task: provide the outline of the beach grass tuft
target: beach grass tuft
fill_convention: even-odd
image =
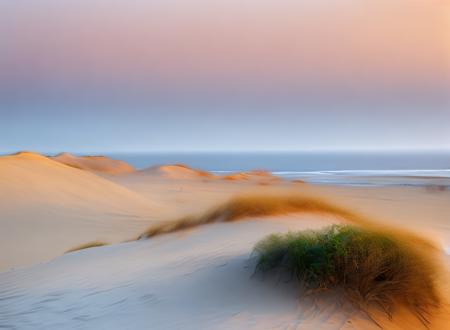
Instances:
[[[284,234],[273,234],[260,241],[255,247],[257,258],[256,273],[265,273],[276,270],[285,271],[308,289],[323,289],[342,288],[352,303],[366,312],[372,306],[378,306],[391,318],[397,303],[402,303],[409,309],[426,325],[431,311],[439,306],[439,299],[435,277],[437,270],[435,263],[426,250],[421,250],[411,241],[405,240],[403,236],[381,230],[369,229],[348,225],[334,225],[318,231],[309,230]]]

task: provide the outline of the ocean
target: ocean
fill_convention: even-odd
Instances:
[[[302,179],[308,182],[353,185],[437,185],[450,186],[450,151],[446,152],[259,152],[218,152],[140,153],[124,153],[106,154],[110,157],[123,160],[133,165],[138,169],[142,169],[156,165],[181,163],[193,167],[220,174],[252,170],[256,169],[269,171],[276,175],[286,179]]]

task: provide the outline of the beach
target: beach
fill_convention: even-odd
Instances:
[[[430,317],[429,329],[445,329],[450,319],[448,306],[450,291],[446,280],[450,265],[450,189],[433,185],[349,185],[315,184],[283,178],[261,171],[224,174],[212,173],[180,165],[165,165],[139,170],[101,158],[99,166],[91,164],[96,160],[79,158],[75,161],[66,155],[63,160],[32,153],[20,153],[15,155],[0,157],[0,311],[0,327],[14,329],[122,329],[131,328],[177,329],[334,329],[418,329],[427,327],[408,311],[399,307],[390,319],[376,309],[369,315],[358,309],[333,290],[313,295],[307,292],[294,281],[281,281],[275,277],[255,276],[254,245],[268,234],[320,228],[334,224],[352,222],[355,214],[380,226],[400,228],[430,241],[436,246],[439,271],[437,282],[442,300],[440,307]],[[283,200],[284,196],[301,196],[307,208],[284,208],[265,214],[252,211],[229,221],[224,213],[187,225],[177,227],[167,225],[178,219],[204,219],[210,210],[227,210],[231,199],[250,195]],[[165,225],[168,229],[160,235],[148,238],[142,235],[150,228]],[[99,247],[76,249],[95,241]],[[326,208],[311,205],[312,201],[320,201]],[[393,182],[399,178],[382,177]]]

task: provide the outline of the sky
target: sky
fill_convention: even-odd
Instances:
[[[1,0],[0,5],[0,153],[28,150],[43,152],[61,152],[232,151],[450,149],[450,0],[152,0]]]

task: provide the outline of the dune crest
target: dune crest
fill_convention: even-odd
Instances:
[[[115,160],[105,156],[76,156],[69,153],[62,153],[55,156],[49,158],[66,165],[76,168],[88,171],[111,174],[115,175],[134,172],[135,170],[132,166],[123,161],[119,160]]]
[[[139,174],[152,175],[168,179],[180,180],[201,179],[212,179],[230,181],[254,181],[266,184],[274,183],[281,180],[280,178],[272,174],[268,171],[262,170],[253,170],[246,172],[238,172],[222,175],[214,174],[204,170],[196,169],[184,164],[170,164],[166,165],[162,165],[150,167],[150,168],[138,171]]]
[[[237,195],[228,200],[214,207],[202,214],[183,217],[172,221],[163,222],[148,229],[141,237],[150,237],[214,222],[227,222],[239,220],[245,218],[262,217],[295,213],[319,213],[332,215],[352,223],[367,223],[370,221],[348,210],[316,197],[297,193],[277,193],[273,190],[265,193],[249,193]]]
[[[111,205],[110,198],[115,195],[131,195],[135,198],[144,202],[143,198],[128,189],[87,171],[80,171],[76,169],[39,154],[30,152],[22,152],[17,154],[0,157],[0,194],[4,195],[3,201],[13,198],[16,203],[22,202],[26,205],[33,205],[33,202],[42,200],[49,204],[53,203],[59,200],[65,206],[70,205],[70,201],[76,201],[79,207],[82,200],[92,202],[96,201],[97,205],[93,204],[89,204],[90,207],[98,207],[99,200],[103,200],[107,205]],[[21,199],[18,197],[28,198],[28,200]]]
[[[414,232],[403,230],[385,223],[381,224],[380,222],[357,213],[316,196],[292,192],[288,193],[276,192],[276,190],[270,190],[265,192],[239,194],[199,215],[193,215],[184,217],[171,221],[166,221],[153,226],[138,237],[140,238],[147,238],[159,235],[178,231],[206,224],[217,222],[230,222],[243,219],[303,213],[309,213],[321,215],[330,215],[336,218],[337,222],[343,222],[365,227],[371,230],[383,230],[403,240],[414,240],[416,244],[422,248],[432,251],[441,250],[438,246]]]
[[[271,172],[263,170],[250,170],[252,171],[244,172],[240,172],[234,173],[227,175],[221,177],[222,179],[232,181],[244,181],[255,180],[261,182],[259,183],[264,183],[268,184],[279,181],[282,179],[272,174]]]
[[[9,159],[13,158],[30,159],[46,159],[47,157],[39,153],[31,151],[20,151],[12,154],[1,156],[0,159]]]
[[[169,179],[176,179],[180,180],[191,179],[206,178],[210,179],[215,177],[213,174],[206,171],[195,169],[183,164],[171,164],[167,165],[154,166],[137,172],[140,174],[149,175],[153,175]]]

